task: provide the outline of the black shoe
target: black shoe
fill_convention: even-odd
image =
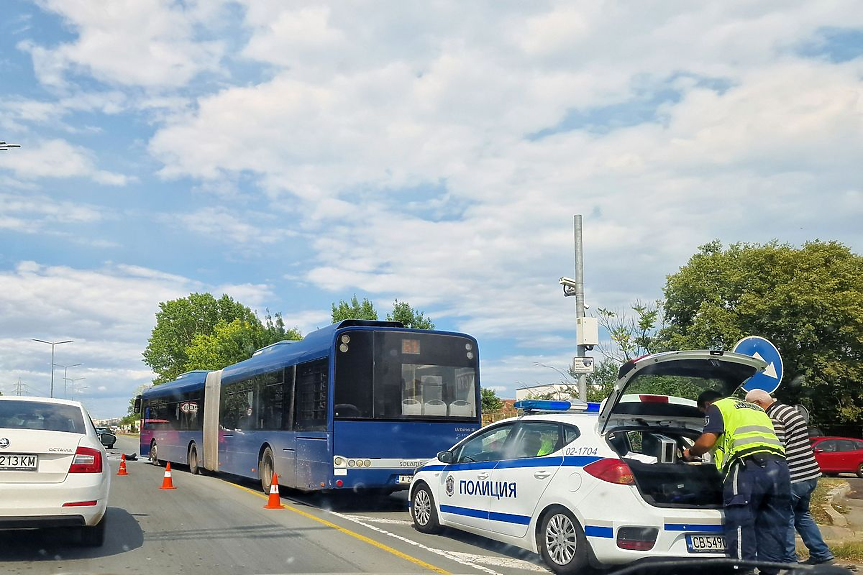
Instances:
[[[816,559],[810,556],[807,560],[802,562],[802,564],[809,565],[828,565],[834,563],[834,558],[832,557],[825,559]]]

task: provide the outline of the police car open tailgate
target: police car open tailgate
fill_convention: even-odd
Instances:
[[[612,392],[602,406],[599,417],[600,428],[603,433],[612,416],[651,417],[657,416],[682,419],[703,417],[689,405],[670,403],[640,402],[621,402],[622,398],[636,380],[644,381],[649,376],[690,377],[689,383],[703,381],[706,389],[714,389],[726,396],[731,395],[751,377],[767,367],[767,363],[761,359],[741,354],[709,350],[691,350],[659,353],[629,361],[620,368],[617,381]]]

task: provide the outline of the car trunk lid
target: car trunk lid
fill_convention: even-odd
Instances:
[[[612,392],[601,408],[599,418],[600,430],[604,432],[610,420],[632,419],[638,421],[668,421],[691,428],[703,421],[703,414],[692,403],[702,391],[713,389],[725,396],[730,396],[751,377],[768,366],[763,360],[740,354],[709,350],[694,350],[660,353],[629,361],[620,368],[618,380]],[[638,395],[639,401],[625,400],[627,396],[631,398]],[[677,397],[689,401],[676,401]]]
[[[80,442],[84,435],[76,433],[40,430],[5,429],[0,427],[0,440],[6,439],[1,444],[6,444],[5,448],[0,449],[0,483],[58,483],[64,481]]]

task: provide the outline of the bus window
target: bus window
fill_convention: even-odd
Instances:
[[[371,391],[373,378],[373,331],[357,331],[343,334],[339,343],[339,350],[336,357],[336,380],[338,384],[335,389],[334,408],[334,417],[339,418],[371,418],[373,414],[373,400]]]
[[[295,429],[307,431],[326,430],[327,414],[327,401],[328,357],[296,366],[295,403]]]
[[[430,333],[358,330],[342,333],[337,342],[338,346],[336,353],[334,417],[338,419],[384,419],[441,418],[474,419],[479,415],[476,403],[477,385],[477,360],[475,343],[468,338]]]

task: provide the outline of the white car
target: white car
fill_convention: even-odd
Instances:
[[[416,530],[431,533],[446,525],[540,553],[548,566],[557,573],[573,573],[579,570],[631,563],[642,559],[724,557],[722,478],[712,462],[685,463],[678,457],[699,436],[705,419],[692,399],[708,388],[730,396],[745,380],[766,367],[765,362],[749,356],[711,351],[685,351],[656,354],[631,361],[621,367],[613,393],[601,404],[572,405],[568,402],[521,402],[528,414],[490,425],[478,431],[417,470],[410,491],[411,514]]]
[[[0,397],[0,508],[0,529],[24,529],[54,527],[68,527],[80,530],[82,544],[99,547],[104,541],[106,511],[111,477],[106,450],[100,442],[89,415],[79,402],[35,397]]]

